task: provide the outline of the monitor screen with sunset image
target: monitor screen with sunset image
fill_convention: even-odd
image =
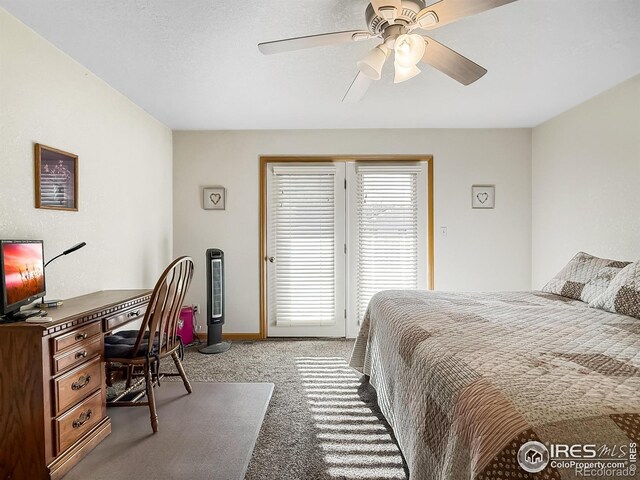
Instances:
[[[0,245],[0,280],[2,288],[2,302],[0,314],[6,315],[16,311],[22,306],[30,303],[45,295],[44,257],[42,241],[29,241],[1,240]]]

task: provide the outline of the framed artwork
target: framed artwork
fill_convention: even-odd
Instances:
[[[35,208],[72,211],[78,211],[78,156],[70,153],[40,144],[35,144]]]
[[[495,208],[495,185],[472,185],[472,208],[477,209],[491,209]]]
[[[207,210],[225,210],[226,202],[226,189],[223,187],[205,187],[203,190],[203,208]]]

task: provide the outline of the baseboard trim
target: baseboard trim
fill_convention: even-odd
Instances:
[[[223,332],[223,340],[240,341],[251,341],[262,340],[262,337],[260,333],[234,333],[224,334]]]
[[[236,341],[255,341],[263,339],[259,333],[230,333],[226,334],[224,332],[222,336],[223,340]],[[197,333],[198,338],[202,341],[206,342],[207,338],[207,333]]]

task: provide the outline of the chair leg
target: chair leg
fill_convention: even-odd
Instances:
[[[146,384],[146,390],[147,394],[150,413],[150,417],[153,433],[157,433],[158,429],[158,418],[156,409],[155,398],[153,383],[153,378],[151,372],[151,367],[148,361],[144,365],[144,373]]]
[[[132,378],[133,374],[133,365],[128,365],[126,368],[126,375],[127,375],[125,387],[127,389],[131,387]]]
[[[105,372],[106,384],[109,388],[113,386],[112,377],[112,372],[111,365],[109,362],[105,362]]]
[[[190,383],[187,377],[181,362],[177,353],[178,352],[173,352],[172,355],[173,360],[180,375],[183,381],[185,388],[189,394],[192,393],[192,388]]]

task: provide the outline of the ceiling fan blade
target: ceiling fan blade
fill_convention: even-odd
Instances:
[[[456,21],[465,17],[473,15],[514,2],[515,0],[441,0],[423,9],[418,15],[416,23],[419,25],[419,28],[430,29],[436,28]]]
[[[374,80],[360,72],[359,71],[342,100],[343,103],[356,103],[362,99],[371,85],[374,81]]]
[[[429,37],[424,37],[427,44],[422,61],[434,67],[464,85],[468,85],[476,81],[486,74],[487,70],[474,62]]]
[[[266,55],[317,47],[338,44],[349,43],[353,41],[369,40],[372,36],[368,31],[352,30],[346,31],[307,36],[260,43],[258,47],[261,52]]]

